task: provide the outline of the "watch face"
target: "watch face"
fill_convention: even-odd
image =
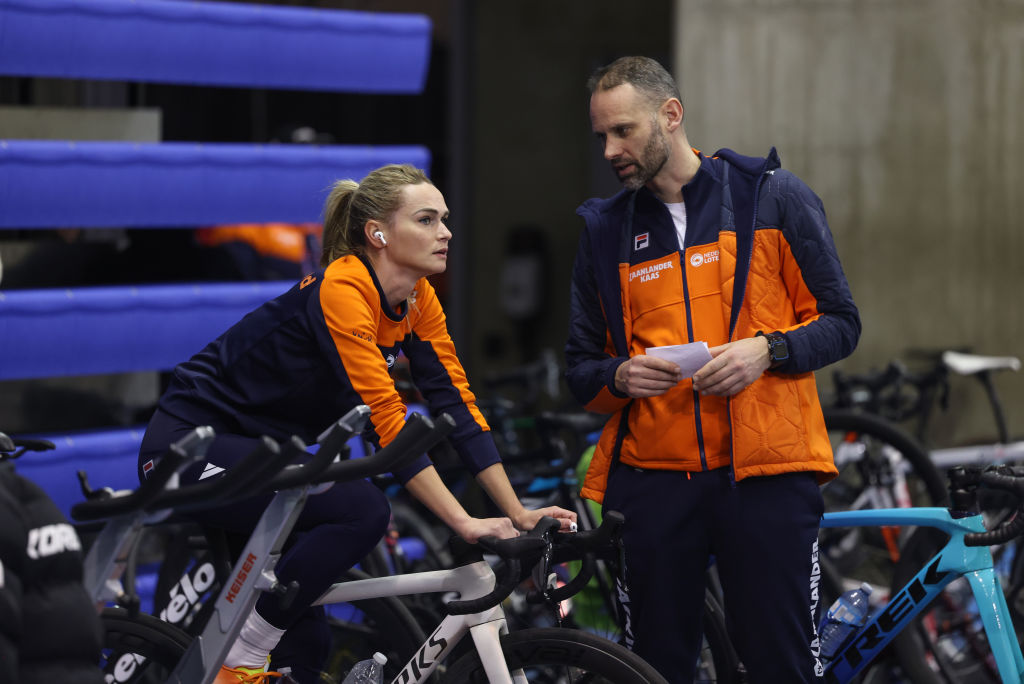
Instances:
[[[769,335],[769,350],[770,358],[773,363],[784,361],[788,359],[788,345],[783,337],[776,335]]]

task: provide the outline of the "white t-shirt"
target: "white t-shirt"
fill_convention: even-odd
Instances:
[[[678,203],[665,203],[673,220],[678,238],[679,246],[680,251],[684,249],[684,244],[687,222],[685,204],[683,201]]]

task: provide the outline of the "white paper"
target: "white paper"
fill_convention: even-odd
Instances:
[[[679,366],[684,377],[688,378],[693,376],[696,372],[712,359],[706,342],[701,341],[687,344],[652,347],[646,348],[645,353],[648,355],[666,359],[675,363]]]

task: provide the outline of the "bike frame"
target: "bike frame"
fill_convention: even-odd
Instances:
[[[825,681],[832,683],[847,683],[869,664],[887,644],[936,598],[947,585],[959,577],[966,577],[972,590],[1001,679],[1006,684],[1024,684],[1024,661],[1001,586],[993,568],[992,554],[988,546],[966,546],[963,539],[966,534],[986,531],[981,514],[955,519],[947,508],[896,508],[825,513],[821,524],[822,528],[869,526],[925,526],[937,528],[951,536],[948,542],[921,570],[910,582],[892,596],[883,609],[868,620],[826,666]]]
[[[267,506],[217,598],[214,609],[202,632],[194,638],[182,659],[167,679],[165,684],[211,684],[261,592],[272,591],[279,587],[274,570],[284,544],[308,496],[330,488],[330,483],[312,488],[307,486],[278,491]],[[395,684],[422,684],[468,631],[471,635],[491,684],[528,684],[523,671],[509,672],[500,646],[500,636],[508,632],[504,613],[500,605],[483,612],[460,616],[447,616],[419,649],[395,680]],[[317,605],[363,599],[431,592],[458,592],[463,601],[487,595],[495,587],[495,575],[486,561],[479,561],[458,568],[363,580],[335,584],[317,601]]]
[[[446,615],[392,682],[392,684],[420,684],[426,681],[439,664],[446,658],[467,632],[472,636],[475,648],[491,684],[528,684],[525,675],[521,670],[510,672],[506,665],[499,638],[508,632],[504,611],[499,605],[482,612],[463,615]],[[487,595],[495,586],[495,576],[487,561],[479,561],[451,569],[382,577],[336,583],[316,601],[314,605],[349,602],[372,598],[393,597],[422,593],[458,592],[461,599],[468,600]]]

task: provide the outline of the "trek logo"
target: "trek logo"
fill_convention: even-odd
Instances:
[[[233,581],[227,596],[225,597],[227,601],[233,603],[235,599],[238,595],[249,574],[252,570],[254,566],[256,558],[255,554],[249,553],[244,562],[240,570],[237,574]]]
[[[938,572],[938,567],[942,561],[941,554],[925,571],[923,581],[919,577],[892,598],[875,621],[867,626],[843,651],[836,656],[834,663],[826,674],[826,681],[833,682],[839,681],[834,669],[844,662],[847,668],[854,669],[862,665],[866,660],[865,656],[870,655],[884,644],[889,636],[904,618],[921,602],[929,600],[929,587],[933,587],[932,591],[936,591],[944,584],[943,580],[952,572]]]
[[[28,537],[27,555],[33,560],[55,555],[67,551],[81,551],[81,546],[78,537],[73,527],[66,523],[59,523],[44,526],[31,530]]]
[[[645,248],[649,246],[649,232],[644,232],[646,233],[639,234],[634,237],[634,252]]]
[[[690,265],[696,269],[706,263],[716,262],[719,261],[719,250],[715,249],[707,252],[693,254],[690,258]]]
[[[436,663],[441,654],[446,650],[448,640],[438,635],[442,627],[440,625],[436,631],[430,636],[425,644],[421,647],[396,679],[403,684],[419,681]],[[427,649],[438,648],[432,658],[428,660]]]

